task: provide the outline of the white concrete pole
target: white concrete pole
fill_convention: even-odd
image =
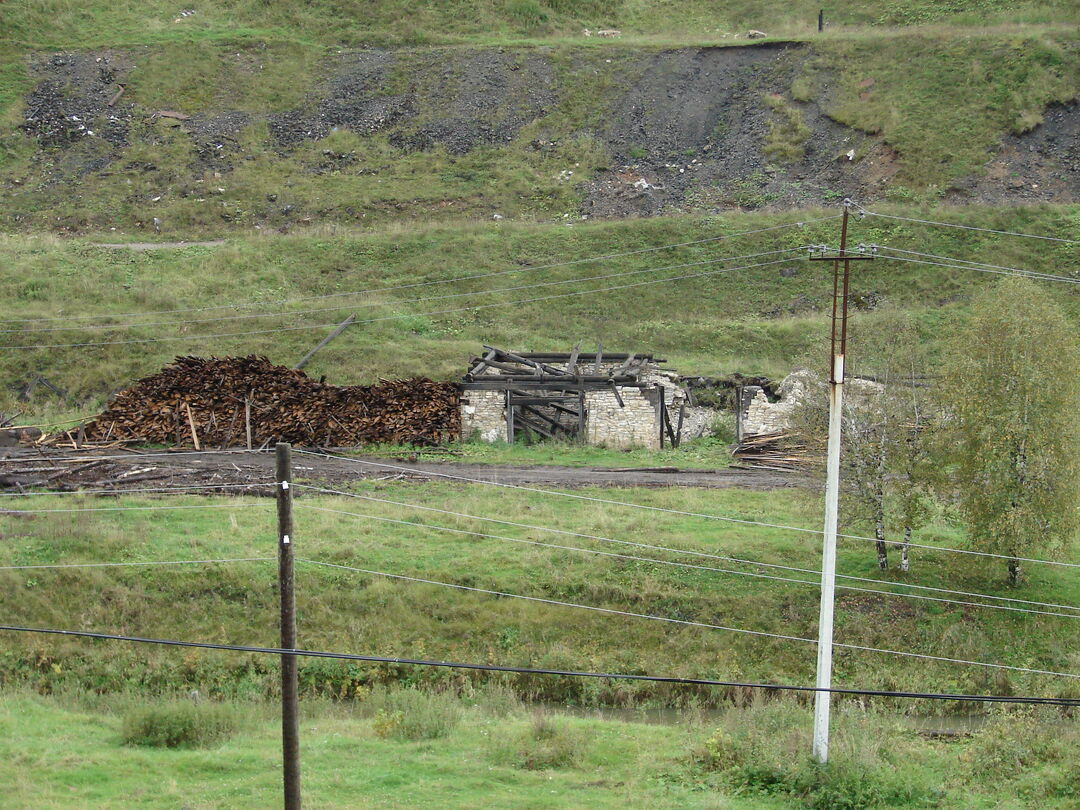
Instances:
[[[833,359],[833,371],[829,386],[830,403],[824,536],[821,579],[816,687],[823,690],[831,689],[831,679],[833,642],[833,616],[835,588],[836,538],[837,534],[844,365],[844,354],[838,354]],[[831,692],[818,690],[815,694],[813,744],[813,758],[824,764],[828,759]]]

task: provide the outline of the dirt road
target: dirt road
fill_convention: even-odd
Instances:
[[[119,451],[62,451],[19,448],[8,450],[0,459],[0,491],[41,488],[65,491],[80,489],[123,491],[131,489],[212,486],[214,491],[251,491],[250,484],[272,481],[274,465],[273,453],[226,451],[197,453],[187,452],[130,453]],[[409,460],[397,458],[353,458],[309,454],[298,450],[294,452],[294,467],[297,479],[338,485],[361,479],[420,481],[465,479],[527,486],[584,487],[672,487],[772,489],[815,485],[813,477],[791,473],[728,468],[712,470],[677,470],[673,468],[632,468],[628,469],[489,465],[460,462]]]

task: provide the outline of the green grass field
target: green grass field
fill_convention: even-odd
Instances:
[[[594,503],[476,485],[358,483],[355,493],[402,504],[330,497],[300,490],[295,552],[306,559],[478,588],[738,628],[814,638],[818,596],[814,576],[641,548],[440,513],[440,509],[597,536],[811,569],[819,564],[814,535]],[[812,681],[815,647],[807,644],[503,598],[299,562],[298,589],[299,634],[303,647],[534,666],[798,683]],[[269,645],[276,639],[274,566],[267,560],[198,566],[7,570],[0,609],[10,623]],[[211,502],[226,508],[12,515],[0,518],[8,542],[0,552],[6,565],[272,557],[272,503],[263,498],[247,509],[234,499]],[[840,590],[836,640],[848,643],[1062,671],[1076,671],[1078,640],[1072,620]],[[264,659],[203,651],[182,652],[30,637],[10,638],[2,655],[8,679],[45,691],[72,688],[106,692],[137,688],[164,695],[196,687],[213,696],[259,696],[272,688],[272,666]],[[837,682],[869,688],[1076,695],[1075,682],[1065,679],[846,650],[837,653]],[[885,576],[922,585],[1063,604],[1078,603],[1077,585],[1067,569],[1031,564],[1027,583],[1015,591],[1004,587],[1005,566],[963,555],[916,551],[912,572]],[[817,498],[791,491],[666,490],[579,490],[606,498],[749,520],[813,527],[819,522]],[[524,698],[578,705],[680,705],[690,699],[716,705],[735,694],[730,689],[695,693],[662,684],[614,683],[521,675],[510,680]],[[305,694],[348,697],[375,683],[446,685],[474,679],[440,670],[313,660],[300,666]],[[849,539],[842,545],[839,573],[877,577],[872,544]],[[43,496],[5,501],[43,509],[160,503],[127,496],[115,501]],[[964,546],[963,532],[945,515],[915,538],[931,545]],[[662,563],[665,559],[724,569],[806,578],[805,585]],[[950,704],[904,705],[898,710],[952,712]],[[596,555],[566,547],[629,555],[642,559]],[[432,526],[498,535],[481,538]],[[176,496],[169,505],[208,503]]]
[[[318,701],[305,703],[301,727],[302,784],[305,806],[381,808],[436,806],[451,808],[721,808],[731,810],[831,807],[1044,808],[1070,808],[1078,785],[1076,723],[1048,717],[1004,716],[967,740],[943,741],[920,737],[911,726],[870,712],[838,711],[834,720],[834,766],[825,772],[804,764],[809,712],[784,703],[695,715],[661,724],[544,713],[542,720],[497,692],[480,692],[434,700],[413,719],[428,728],[434,707],[456,720],[435,738],[413,740],[379,735],[386,723],[368,703],[355,707]],[[141,703],[133,696],[92,700],[70,696],[47,698],[10,690],[0,694],[0,784],[7,806],[21,810],[83,806],[106,808],[262,808],[279,802],[280,741],[271,703],[225,704],[245,716],[235,736],[211,748],[143,748],[123,745],[122,719]]]

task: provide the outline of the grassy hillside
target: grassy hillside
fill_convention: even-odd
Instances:
[[[403,220],[550,219],[813,206],[855,193],[864,200],[979,202],[1075,201],[1075,169],[1066,152],[1075,127],[1079,53],[1068,35],[1034,31],[951,33],[917,31],[730,49],[675,49],[617,43],[476,49],[458,47],[355,51],[306,42],[197,40],[58,54],[11,46],[0,79],[0,196],[2,229],[183,238],[287,229],[328,222],[368,229]],[[186,119],[153,117],[162,109],[180,112]],[[643,178],[653,187],[644,193],[632,183]],[[108,105],[121,83],[125,94]]]
[[[301,4],[270,0],[233,0],[197,7],[194,16],[180,16],[180,8],[162,0],[80,3],[69,0],[29,0],[6,11],[6,38],[37,47],[64,48],[80,42],[85,48],[186,38],[200,40],[272,37],[340,44],[407,44],[504,38],[543,38],[582,34],[583,28],[622,30],[626,36],[674,38],[684,41],[712,35],[744,35],[748,28],[763,29],[771,34],[785,36],[816,33],[819,2],[800,0],[778,5],[760,0],[741,0],[720,4],[706,0],[646,2],[642,0],[388,0],[363,3],[352,0],[318,0]],[[1076,6],[1066,0],[953,0],[949,2],[878,0],[863,2],[839,0],[825,8],[829,30],[871,26],[906,26],[932,23],[979,27],[997,24],[1062,25],[1076,20]]]
[[[298,562],[298,634],[304,647],[547,667],[797,683],[813,681],[814,645],[501,598]],[[425,526],[443,526],[532,541],[754,572],[744,564],[681,556],[367,501],[321,496],[300,489],[298,503],[419,524],[391,523],[297,507],[297,557],[480,588],[801,637],[815,636],[818,587],[438,531]],[[0,571],[0,608],[9,623],[268,645],[276,639],[274,562],[268,561],[191,566]],[[203,510],[89,512],[0,516],[0,530],[11,539],[0,550],[3,565],[272,556],[272,501],[260,499],[256,508],[242,508],[238,500],[173,497],[169,505],[215,503],[225,507]],[[596,535],[813,569],[820,556],[812,535],[618,507],[475,485],[376,483],[356,484],[358,494]],[[1078,627],[1072,619],[838,591],[837,642],[1062,671],[1078,670]],[[206,696],[262,696],[274,687],[275,663],[262,657],[12,635],[0,655],[6,682],[27,684],[43,692],[73,689],[113,692],[142,688],[152,694],[198,689]],[[838,649],[835,670],[838,685],[888,689],[1078,696],[1075,680]],[[923,585],[1064,604],[1078,603],[1077,582],[1066,569],[1030,564],[1030,579],[1018,589],[1006,589],[1004,564],[961,555],[915,550],[911,573],[890,575]],[[818,525],[820,506],[815,497],[794,492],[663,490],[603,490],[602,498],[793,525]],[[523,698],[579,705],[678,706],[691,701],[717,706],[740,691],[515,675],[504,680]],[[300,664],[304,694],[353,698],[377,683],[447,686],[485,680],[482,674],[311,659]],[[837,570],[844,574],[878,577],[872,542],[844,541]],[[964,535],[946,515],[917,534],[918,542],[963,547]],[[76,497],[32,497],[34,509],[62,509],[105,504]],[[889,709],[913,712],[969,712],[971,706],[909,701]],[[138,496],[121,496],[116,506],[154,505]],[[8,497],[9,509],[26,502]]]
[[[495,223],[464,228],[408,227],[372,234],[327,229],[296,236],[230,240],[221,245],[141,252],[44,237],[7,236],[0,243],[4,265],[19,269],[0,280],[0,293],[7,304],[2,344],[9,347],[126,340],[159,342],[0,351],[0,374],[6,386],[0,410],[26,412],[26,418],[76,416],[98,409],[107,394],[156,369],[178,354],[266,353],[276,363],[292,364],[351,312],[360,320],[313,360],[307,371],[340,384],[417,374],[455,380],[483,343],[536,350],[566,350],[579,341],[585,349],[601,341],[609,351],[654,351],[686,374],[764,373],[782,377],[802,357],[816,363],[824,352],[825,312],[831,289],[829,266],[792,253],[791,262],[604,292],[609,287],[678,277],[785,258],[772,254],[715,265],[697,263],[818,243],[836,244],[838,220],[739,236],[734,234],[798,221],[790,215],[652,219],[618,223],[529,226]],[[870,328],[883,308],[898,307],[914,312],[931,347],[941,345],[971,295],[997,276],[880,260],[858,266],[853,288],[857,321]],[[851,239],[1065,275],[1080,273],[1077,254],[1067,245],[869,218],[851,223]],[[936,212],[957,222],[1046,234],[1075,232],[1079,215],[1076,206]],[[527,267],[724,236],[733,238],[531,272]],[[23,385],[39,374],[68,393],[63,399],[38,386],[29,402],[18,403],[10,386]],[[505,271],[499,276],[380,292],[381,288]],[[1070,287],[1053,284],[1057,298],[1075,317],[1078,299]],[[508,302],[585,290],[599,292],[512,305]],[[138,313],[206,308],[198,311],[145,316]],[[17,323],[24,318],[60,318],[48,322]],[[234,337],[198,337],[286,329]],[[827,210],[802,214],[809,218],[836,214]]]

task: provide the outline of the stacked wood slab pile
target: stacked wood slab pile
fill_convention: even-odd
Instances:
[[[83,434],[88,444],[137,441],[204,448],[250,446],[257,448],[280,440],[307,446],[339,446],[376,443],[435,445],[457,437],[461,431],[458,387],[421,378],[380,382],[376,385],[339,387],[315,381],[301,371],[271,364],[264,356],[212,358],[180,357],[156,374],[143,379],[114,398],[107,410],[83,426]]]
[[[816,457],[796,434],[779,432],[745,436],[732,452],[735,462],[732,466],[759,469],[788,470],[806,470],[811,468],[822,460]]]

